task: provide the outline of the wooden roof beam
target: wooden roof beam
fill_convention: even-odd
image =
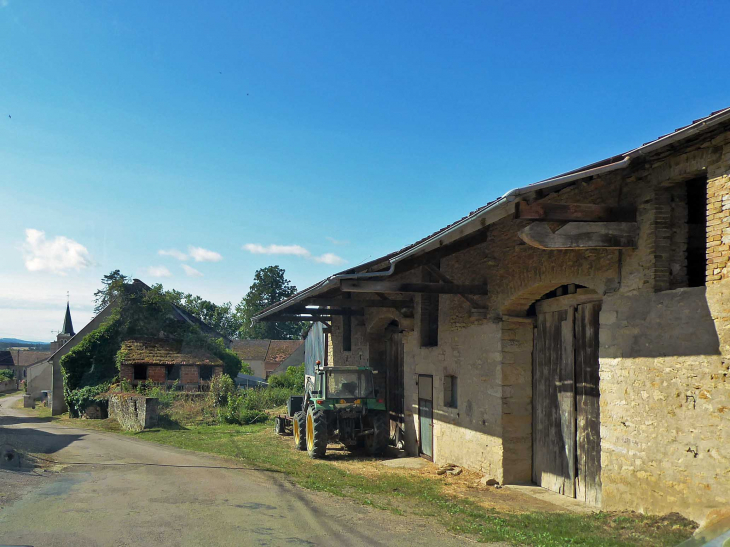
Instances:
[[[451,294],[488,295],[488,285],[470,285],[456,284],[416,282],[418,283],[400,282],[372,281],[348,280],[341,280],[340,290],[347,292],[367,292],[400,293],[443,294]]]
[[[384,308],[393,308],[397,309],[406,308],[412,308],[414,304],[412,300],[392,300],[387,298],[384,300],[374,300],[364,299],[360,300],[354,299],[320,298],[310,298],[304,303],[308,305],[329,306],[339,308],[367,308],[371,307]]]
[[[437,278],[443,283],[450,284],[454,285],[453,281],[440,271],[439,269],[432,265],[426,264],[424,267],[433,275]],[[469,296],[460,293],[459,296],[465,300],[474,310],[484,310],[487,308],[481,305],[475,300]]]

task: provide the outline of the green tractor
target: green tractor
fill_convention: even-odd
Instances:
[[[389,421],[384,398],[378,396],[378,390],[374,388],[373,371],[368,367],[318,367],[313,378],[308,376],[304,397],[291,398],[288,408],[288,417],[291,421],[295,444],[297,450],[306,450],[312,458],[324,457],[328,442],[340,442],[351,450],[363,449],[370,455],[380,454],[387,446],[389,439]]]

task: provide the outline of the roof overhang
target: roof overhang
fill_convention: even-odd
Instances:
[[[407,247],[402,250],[376,259],[352,269],[344,271],[329,277],[291,297],[269,307],[253,317],[253,321],[272,321],[274,317],[306,300],[323,294],[333,289],[339,289],[341,280],[352,279],[369,279],[389,276],[394,273],[396,265],[406,259],[425,254],[453,243],[507,216],[514,214],[516,202],[546,190],[556,191],[577,181],[628,167],[632,161],[640,157],[707,130],[730,119],[730,106],[696,121],[691,124],[627,152],[542,181],[513,189],[450,226],[441,230],[417,243]],[[287,320],[313,321],[319,319],[311,316],[307,317],[301,313],[287,316]]]

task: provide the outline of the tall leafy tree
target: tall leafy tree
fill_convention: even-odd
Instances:
[[[104,276],[101,281],[103,287],[95,291],[94,296],[95,305],[93,313],[97,314],[107,306],[111,300],[120,294],[124,287],[124,284],[129,282],[129,278],[125,276],[117,269]]]
[[[173,289],[165,292],[165,295],[169,301],[193,315],[217,331],[231,338],[235,337],[241,325],[239,317],[235,312],[231,303],[229,302],[219,305],[198,296]]]
[[[252,324],[252,318],[263,309],[295,294],[297,290],[285,276],[285,270],[276,265],[260,269],[255,272],[253,284],[247,294],[236,307],[236,312],[241,325],[237,336],[242,339],[301,339],[303,324],[290,322],[261,322]]]

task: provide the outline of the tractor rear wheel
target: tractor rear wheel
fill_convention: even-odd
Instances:
[[[368,454],[372,456],[381,454],[388,445],[389,437],[389,421],[387,412],[381,411],[373,411],[367,414],[368,421],[374,430],[374,433],[365,437],[365,448]]]
[[[313,458],[320,458],[324,456],[326,452],[328,437],[327,417],[324,410],[315,410],[313,406],[310,406],[307,411],[306,420],[306,443],[309,456]]]
[[[306,414],[301,411],[294,414],[293,419],[293,430],[295,449],[302,451],[306,449]]]

